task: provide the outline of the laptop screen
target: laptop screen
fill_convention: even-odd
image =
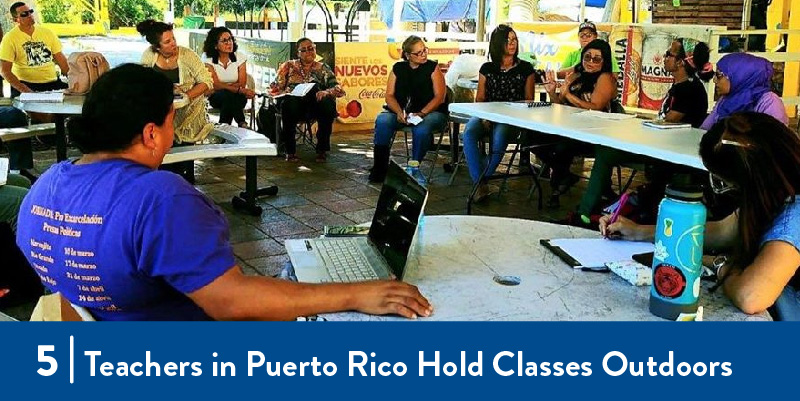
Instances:
[[[381,191],[373,220],[369,233],[369,237],[390,267],[392,272],[398,279],[402,279],[407,258],[427,196],[427,190],[403,170],[399,165],[392,161],[389,166],[388,172]]]

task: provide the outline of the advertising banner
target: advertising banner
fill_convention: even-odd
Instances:
[[[337,110],[339,114],[339,121],[345,123],[365,123],[374,122],[376,117],[383,109],[388,78],[394,64],[402,59],[401,43],[370,43],[344,42],[335,44],[335,64],[334,71],[347,96],[337,99]],[[437,61],[443,68],[459,54],[460,50],[456,42],[434,42],[425,44],[429,49],[428,58]]]

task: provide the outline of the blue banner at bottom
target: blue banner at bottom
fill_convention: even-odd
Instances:
[[[529,400],[550,397],[577,399],[596,397],[663,399],[760,395],[773,394],[796,398],[797,361],[800,356],[797,343],[800,324],[768,323],[568,323],[564,322],[474,323],[335,323],[331,322],[281,323],[0,323],[0,393],[4,400],[51,398],[84,400],[94,397],[113,399],[203,399],[240,397],[310,399],[341,396],[350,399],[471,399],[524,397]]]

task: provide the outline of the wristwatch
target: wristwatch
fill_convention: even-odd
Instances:
[[[728,259],[726,255],[719,255],[714,258],[714,259],[712,263],[713,269],[713,271],[718,281],[720,278],[720,274],[719,274],[723,266],[727,263]]]

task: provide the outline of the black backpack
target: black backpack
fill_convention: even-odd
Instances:
[[[14,234],[8,224],[4,223],[0,225],[0,252],[3,261],[0,265],[0,289],[9,289],[10,291],[7,295],[0,297],[0,308],[15,306],[25,303],[36,301],[44,292],[44,288],[38,275],[28,263],[26,259],[14,241]]]

